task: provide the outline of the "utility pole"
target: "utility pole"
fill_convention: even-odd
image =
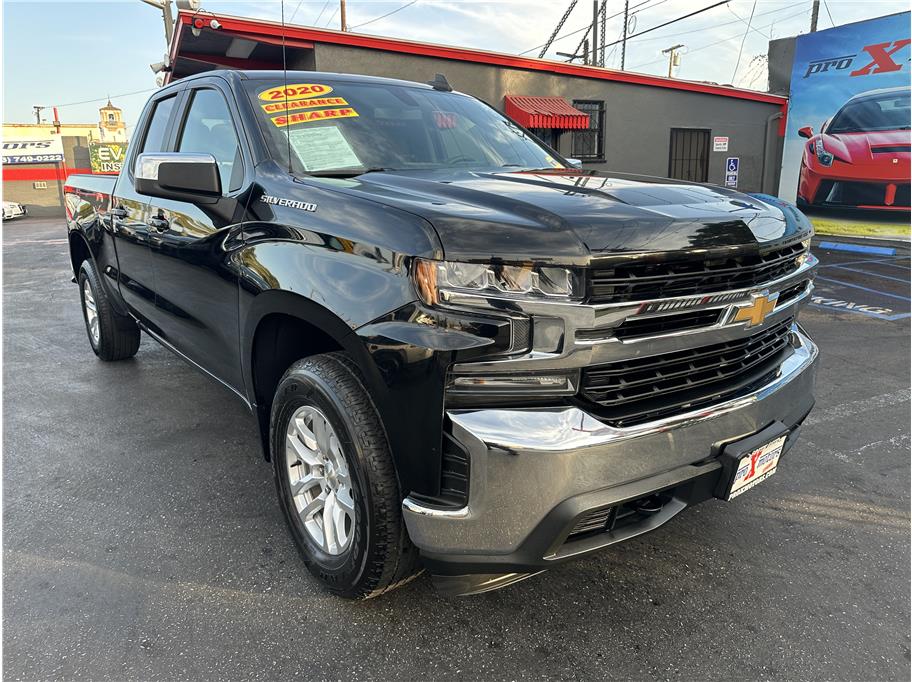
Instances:
[[[600,36],[599,41],[601,46],[598,60],[598,64],[601,68],[605,66],[605,50],[606,38],[607,0],[602,0],[600,10]]]
[[[672,78],[673,71],[673,67],[680,64],[680,56],[676,51],[685,46],[682,44],[678,44],[661,51],[664,54],[668,54],[669,58],[668,71],[668,78]]]
[[[593,0],[592,38],[592,47],[590,64],[594,66],[598,65],[598,36],[599,0]]]
[[[625,69],[626,47],[629,14],[629,0],[625,0],[624,7],[622,38],[621,58],[620,67],[621,71]]]
[[[36,117],[36,123],[40,125],[41,123],[41,112],[46,106],[33,105],[33,110]]]
[[[816,32],[817,30],[819,10],[820,4],[820,0],[814,0],[812,8],[811,23],[810,32]]]
[[[158,9],[162,12],[166,41],[167,45],[170,47],[173,33],[174,21],[170,0],[139,0],[142,2]]]
[[[341,31],[347,31],[346,10],[346,0],[340,0],[340,11]]]

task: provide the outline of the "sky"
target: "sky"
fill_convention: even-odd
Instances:
[[[123,110],[129,134],[156,83],[149,64],[162,60],[166,47],[160,11],[137,0],[98,2],[3,1],[3,122],[34,122],[33,105],[58,106],[61,122],[94,122],[108,97]],[[762,90],[766,88],[765,56],[768,40],[809,31],[812,0],[735,0],[627,41],[626,70],[666,76],[667,60],[660,50],[681,42],[682,63],[674,75],[682,79],[703,80]],[[348,25],[357,32],[476,48],[535,57],[569,5],[569,0],[347,0]],[[712,0],[632,0],[628,34],[636,34],[716,3]],[[908,0],[823,0],[818,26],[824,28],[909,9]],[[284,12],[289,23],[339,28],[338,0],[284,0]],[[256,2],[202,0],[202,7],[212,12],[278,20],[282,10],[281,2],[268,0]],[[579,0],[559,35],[570,34],[592,23],[592,1]],[[620,37],[623,25],[621,0],[609,0],[606,39],[609,44]],[[573,52],[584,34],[579,32],[555,41],[546,57],[560,59],[554,52]],[[606,49],[606,67],[620,68],[619,44]],[[43,116],[53,118],[48,108]]]

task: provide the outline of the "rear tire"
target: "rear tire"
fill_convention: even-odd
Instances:
[[[140,343],[140,329],[132,318],[117,314],[113,308],[106,291],[91,259],[86,259],[81,263],[78,279],[83,314],[87,333],[92,349],[101,360],[108,361],[122,360],[134,356],[138,350]]]
[[[401,495],[383,424],[354,364],[343,352],[313,356],[292,364],[279,383],[272,408],[270,430],[271,457],[280,504],[292,536],[309,571],[333,594],[352,599],[373,598],[405,583],[419,573],[417,551],[409,540],[401,513]]]

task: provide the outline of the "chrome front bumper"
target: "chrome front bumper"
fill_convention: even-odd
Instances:
[[[721,464],[714,458],[722,444],[753,434],[777,420],[789,428],[797,426],[812,407],[818,349],[796,324],[791,329],[792,353],[783,361],[775,378],[747,394],[707,408],[627,428],[610,427],[578,407],[451,410],[452,435],[468,449],[471,464],[468,505],[458,510],[437,509],[406,497],[402,511],[411,538],[435,573],[500,573],[540,570],[555,562],[628,538],[607,535],[576,547],[560,546],[566,534],[559,519],[570,519],[590,509],[669,489],[696,478],[717,475]],[[656,527],[688,505],[678,501],[639,533]]]

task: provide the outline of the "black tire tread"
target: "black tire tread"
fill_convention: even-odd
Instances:
[[[80,267],[78,281],[80,289],[80,301],[82,301],[82,285],[84,280],[88,279],[92,289],[99,319],[100,339],[98,348],[92,348],[102,361],[116,361],[133,357],[139,349],[141,338],[140,329],[133,319],[119,314],[115,311],[108,297],[107,293],[91,259],[85,259]]]
[[[353,590],[337,593],[351,599],[369,599],[379,596],[408,582],[420,574],[417,550],[409,539],[401,513],[401,494],[385,431],[373,401],[364,386],[360,370],[346,353],[337,352],[312,356],[298,361],[289,368],[285,375],[304,369],[322,376],[341,402],[347,406],[347,415],[352,424],[368,469],[367,479],[371,488],[368,497],[372,504],[374,520],[372,544],[362,578]]]

